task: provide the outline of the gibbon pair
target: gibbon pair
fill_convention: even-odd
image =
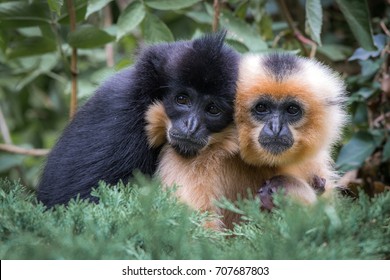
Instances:
[[[206,144],[210,134],[220,131],[233,122],[233,107],[238,70],[239,54],[224,44],[225,32],[213,33],[194,40],[156,44],[143,49],[132,67],[122,70],[103,83],[92,97],[80,108],[59,139],[48,156],[38,187],[37,194],[38,200],[48,207],[58,204],[67,204],[69,200],[78,196],[82,199],[98,202],[96,197],[91,196],[91,189],[98,187],[99,180],[114,185],[120,180],[126,183],[131,179],[136,169],[147,175],[154,175],[161,147],[149,147],[145,129],[146,124],[144,116],[150,105],[158,101],[163,103],[171,121],[170,143],[178,153],[188,157],[194,156]],[[192,98],[192,111],[184,110],[181,104],[188,102],[187,97]],[[191,133],[191,139],[186,137]]]
[[[215,213],[223,217],[212,221],[206,226],[218,229],[226,227],[231,228],[239,219],[238,215],[215,206],[214,201],[224,197],[234,201],[240,196],[245,198],[248,188],[253,195],[258,195],[266,208],[272,207],[272,198],[269,194],[282,187],[286,194],[306,204],[313,204],[317,199],[316,190],[323,188],[328,195],[335,186],[336,175],[332,166],[331,153],[332,145],[339,139],[346,117],[343,105],[345,101],[345,88],[341,79],[327,67],[315,61],[289,54],[276,54],[263,55],[244,55],[240,61],[235,102],[234,122],[223,129],[201,139],[196,137],[196,133],[201,128],[200,124],[206,116],[202,116],[195,122],[188,121],[183,123],[187,133],[180,135],[193,145],[203,144],[195,156],[179,153],[172,144],[177,135],[171,112],[164,103],[158,102],[148,108],[146,115],[148,141],[152,148],[163,145],[156,174],[165,186],[178,186],[176,193],[179,199],[195,209]],[[194,107],[203,106],[190,94],[183,92],[176,101],[176,111],[192,111]],[[212,112],[215,118],[224,113],[224,108],[213,108]]]

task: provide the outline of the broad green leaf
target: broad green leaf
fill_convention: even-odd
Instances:
[[[6,49],[6,54],[9,58],[13,58],[29,56],[45,54],[46,53],[56,51],[56,42],[49,38],[36,36],[32,36],[19,41],[16,41]]]
[[[94,48],[99,47],[108,43],[114,40],[115,38],[104,31],[96,27],[92,26],[81,26],[75,31],[69,34],[68,41],[69,45],[76,48]]]
[[[195,11],[190,11],[186,13],[186,16],[192,19],[198,23],[206,24],[210,24],[211,25],[213,21],[213,19],[209,14],[205,12]]]
[[[306,25],[309,31],[309,33],[312,39],[320,45],[321,45],[321,37],[320,37],[322,25],[322,10],[321,1],[319,0],[306,0]]]
[[[100,10],[106,6],[109,3],[114,0],[89,0],[88,2],[87,11],[85,17],[86,18],[91,15],[91,14]]]
[[[163,0],[165,1],[157,0],[145,0],[144,3],[148,6],[155,9],[162,10],[176,10],[189,7],[201,1],[199,0]]]
[[[353,118],[353,122],[360,125],[365,124],[367,123],[368,115],[367,104],[362,102],[359,102],[354,115]]]
[[[353,135],[350,141],[345,145],[341,149],[336,162],[336,167],[342,171],[346,171],[358,168],[364,163],[365,159],[369,157],[373,153],[376,148],[374,136],[370,133],[360,131]]]
[[[142,23],[142,32],[144,36],[145,41],[149,43],[166,42],[173,41],[174,39],[173,35],[170,30],[163,21],[161,21],[157,16],[148,13]]]
[[[351,53],[352,53],[353,49],[347,46],[341,45],[331,44],[328,44],[320,46],[317,49],[318,52],[326,56],[333,61],[342,61],[346,60]]]
[[[79,22],[83,21],[85,18],[86,12],[87,10],[88,0],[73,0],[73,4],[75,8],[76,16],[76,21]],[[67,6],[66,4],[62,6],[61,15],[58,21],[61,24],[69,24],[69,16]]]
[[[39,76],[43,74],[45,74],[49,72],[57,65],[58,61],[59,58],[57,53],[56,52],[52,52],[52,53],[32,57],[36,59],[34,64],[30,71],[26,71],[26,75],[21,79],[15,83],[15,89],[16,91],[20,91],[27,85],[34,81]]]
[[[390,158],[390,140],[387,140],[386,144],[384,145],[382,157],[382,161],[384,162],[389,160]]]
[[[261,52],[267,50],[267,44],[262,40],[261,35],[257,33],[255,29],[244,21],[240,19],[235,17],[232,13],[226,10],[222,10],[220,18],[220,25],[227,28],[229,30],[228,34],[228,38],[236,40],[242,43],[247,46],[250,51],[257,52]]]
[[[367,78],[371,77],[376,74],[379,70],[382,64],[382,60],[379,59],[374,61],[370,60],[359,60],[359,63],[361,67],[361,74],[362,76]]]
[[[379,34],[374,36],[374,43],[378,50],[374,51],[368,51],[362,48],[358,48],[349,59],[349,61],[358,60],[366,60],[370,58],[371,57],[377,57],[380,55],[386,44],[386,36],[382,34]]]
[[[57,13],[57,15],[60,15],[61,13],[61,9],[64,3],[63,4],[63,0],[47,0],[49,7],[51,11]]]
[[[133,30],[137,25],[141,23],[145,16],[146,12],[145,13],[145,8],[141,1],[134,1],[122,12],[118,20],[117,27],[118,25],[117,38],[118,41],[121,38],[127,33]]]
[[[236,9],[234,13],[235,16],[242,19],[246,19],[245,18],[247,14],[247,10],[249,5],[249,1],[242,1]]]
[[[0,156],[0,171],[1,173],[6,171],[11,168],[22,165],[23,161],[24,161],[25,157],[24,155],[10,154],[4,154]]]
[[[368,6],[366,0],[336,0],[337,4],[339,5],[340,9],[344,16],[352,32],[359,43],[364,49],[372,51],[376,49],[374,45],[373,38],[371,22]]]
[[[49,24],[51,20],[50,15],[50,11],[47,4],[43,2],[33,3],[30,4],[26,2],[15,1],[13,2],[0,3],[0,22],[2,28],[25,27],[45,24]]]

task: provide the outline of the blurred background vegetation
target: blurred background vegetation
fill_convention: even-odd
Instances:
[[[360,185],[371,195],[389,189],[390,181],[390,106],[388,100],[390,96],[390,0],[258,0],[248,1],[226,0],[161,0],[0,0],[0,130],[0,176],[20,180],[25,185],[34,188],[44,161],[44,155],[53,145],[70,118],[70,114],[87,99],[104,79],[118,70],[131,65],[139,48],[146,44],[192,38],[222,28],[228,31],[227,42],[241,53],[284,50],[315,58],[331,66],[346,79],[350,98],[348,103],[351,119],[342,142],[335,152],[336,167],[344,174],[341,182],[357,194],[356,189]]]

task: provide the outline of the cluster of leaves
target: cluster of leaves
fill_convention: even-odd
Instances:
[[[133,185],[109,187],[102,184],[94,194],[100,198],[101,204],[92,204],[81,201],[72,201],[67,208],[60,206],[51,210],[45,210],[44,206],[37,203],[33,195],[27,195],[19,184],[0,180],[0,259],[7,259],[390,259],[390,192],[384,193],[371,200],[364,194],[356,201],[341,196],[333,205],[320,203],[309,209],[281,199],[277,200],[279,204],[286,203],[272,214],[259,211],[259,202],[255,200],[240,201],[236,207],[226,200],[220,204],[241,213],[245,222],[235,227],[234,231],[218,232],[208,230],[201,226],[210,216],[192,212],[174,199],[156,183],[139,177]]]
[[[0,0],[0,127],[2,131],[10,130],[12,138],[7,141],[23,147],[51,148],[68,120],[69,103],[71,88],[70,78],[72,74],[70,63],[73,48],[78,50],[78,98],[82,102],[91,95],[104,78],[121,68],[131,65],[137,48],[144,43],[153,43],[183,39],[189,39],[210,31],[218,25],[228,30],[227,42],[241,52],[262,52],[274,49],[282,49],[308,55],[310,47],[319,59],[333,65],[338,70],[348,75],[349,90],[352,94],[350,103],[353,114],[353,126],[347,135],[348,143],[341,152],[337,163],[340,170],[361,169],[365,161],[381,151],[381,162],[388,161],[390,154],[390,143],[387,131],[388,108],[385,104],[388,92],[378,86],[378,79],[389,75],[388,64],[389,37],[379,27],[379,23],[388,24],[389,10],[382,0],[367,1],[355,0],[291,0],[255,1],[221,0],[218,7],[213,6],[215,1],[185,0],[157,1],[152,0]],[[0,175],[20,179],[28,186],[34,186],[43,160],[23,155],[0,153]],[[388,186],[390,179],[382,175],[370,181],[379,181]],[[347,62],[348,57],[359,47],[352,59],[360,63]],[[72,29],[72,10],[74,10],[76,29]],[[384,121],[377,128],[375,120],[381,116]],[[380,174],[390,174],[388,164]],[[374,165],[383,170],[383,163]],[[373,32],[378,35],[373,42]]]

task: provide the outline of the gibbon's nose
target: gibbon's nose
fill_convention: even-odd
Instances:
[[[197,117],[192,115],[188,119],[184,121],[184,123],[186,130],[186,136],[192,136],[198,129],[199,125],[199,121]]]
[[[272,133],[272,135],[277,136],[280,134],[282,127],[281,122],[278,117],[273,117],[271,121],[269,122],[268,127]]]

